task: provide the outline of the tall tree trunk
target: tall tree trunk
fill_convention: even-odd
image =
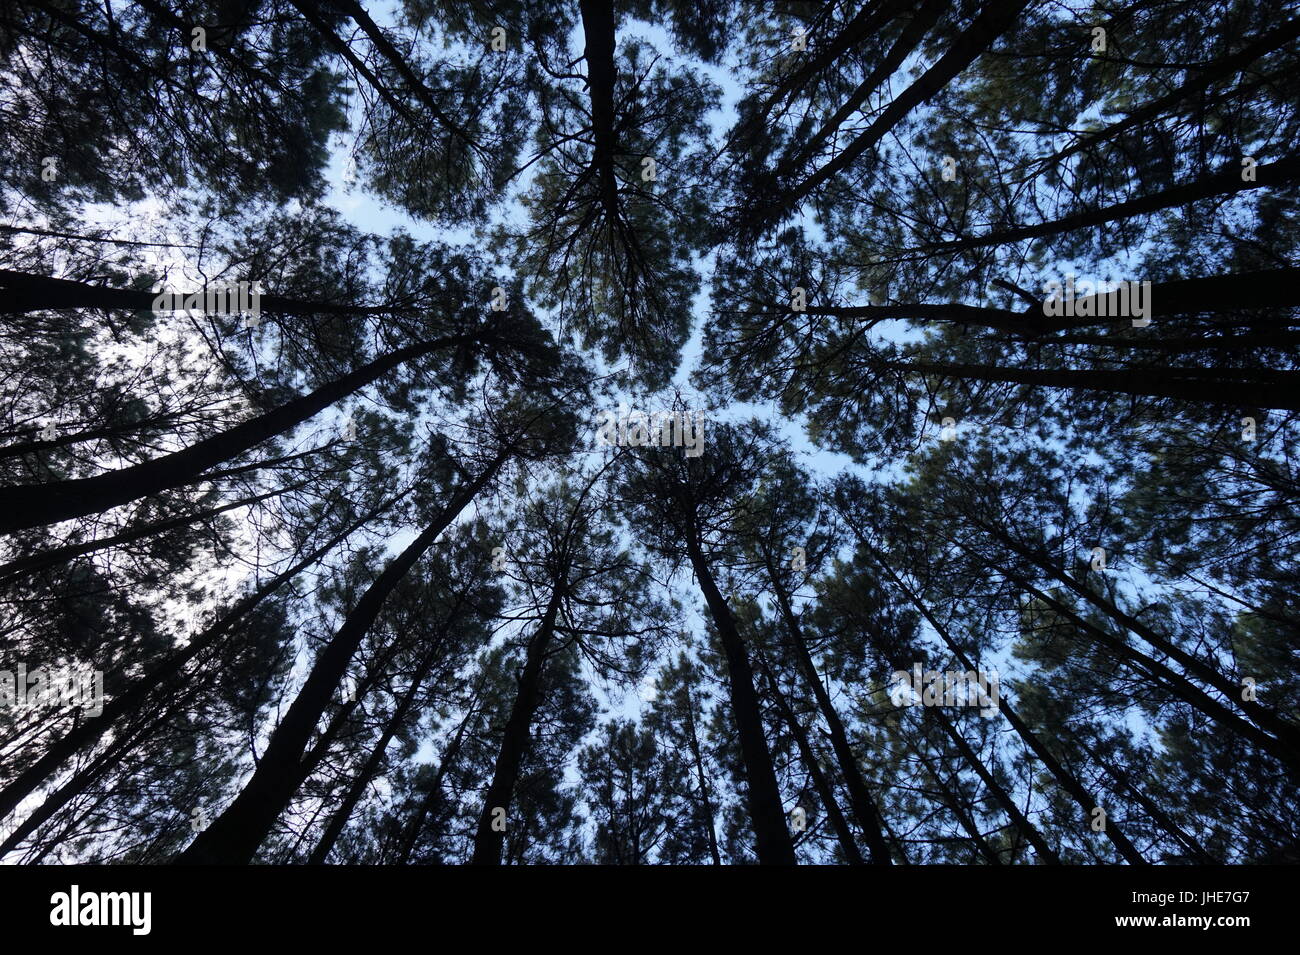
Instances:
[[[1242,181],[1240,165],[1235,162],[1222,170],[1159,192],[1100,208],[1083,211],[1051,221],[1027,225],[1013,226],[976,236],[931,244],[922,250],[929,254],[958,253],[994,245],[1003,246],[1027,239],[1040,238],[1091,227],[1188,204],[1199,200],[1267,186],[1274,187],[1288,184],[1300,177],[1300,156],[1289,156],[1276,162],[1259,165],[1256,169],[1256,180]]]
[[[999,710],[1027,746],[1049,771],[1064,791],[1071,796],[1084,814],[1083,819],[1091,821],[1096,802],[1079,779],[1069,772],[1014,710],[1001,694],[998,702]],[[978,670],[945,626],[937,619],[928,606],[907,586],[879,552],[870,544],[857,526],[849,522],[854,533],[866,552],[870,554],[935,630],[949,650],[966,670]],[[1113,820],[1108,820],[1104,833],[1126,861],[1134,865],[1147,865],[1146,861]]]
[[[1195,68],[1195,75],[1187,78],[1169,93],[1138,107],[1117,122],[1098,130],[1090,130],[1081,134],[1076,141],[1063,149],[1036,162],[1041,167],[1052,165],[1076,153],[1117,137],[1130,129],[1162,115],[1172,106],[1184,100],[1194,99],[1216,81],[1237,74],[1254,61],[1272,52],[1290,47],[1300,35],[1300,20],[1292,20],[1262,35],[1253,43],[1247,45],[1238,52]]]
[[[865,863],[837,801],[833,790],[808,739],[808,735],[787,699],[780,689],[764,656],[760,653],[757,657],[759,669],[776,704],[793,737],[807,771],[847,860],[850,864],[861,865]]]
[[[433,93],[421,77],[417,75],[406,57],[396,48],[357,0],[330,0],[336,7],[345,12],[358,24],[382,56],[402,77],[412,92],[438,123],[461,139],[470,148],[479,149],[478,143],[462,125],[454,121],[438,104]]]
[[[768,552],[765,556],[769,579],[789,637],[788,646],[827,726],[833,750],[850,796],[850,805],[868,846],[872,864],[891,865],[890,852],[878,808],[862,773],[849,741],[843,722],[833,704],[807,648],[800,623],[793,610],[789,594],[781,583],[772,562],[772,555]]]
[[[317,733],[315,739],[299,761],[297,771],[297,781],[293,784],[295,789],[314,773],[346,730],[353,726],[353,716],[360,708],[367,694],[382,681],[384,672],[398,655],[402,647],[400,641],[391,641],[384,649],[367,661],[366,671],[355,685],[353,693],[339,705],[323,729]],[[445,631],[439,638],[445,637]]]
[[[1026,559],[1031,561],[1049,576],[1158,650],[1179,663],[1186,671],[1219,691],[1259,726],[1273,735],[1289,752],[1289,757],[1278,757],[1300,770],[1300,728],[1278,716],[1257,701],[1243,700],[1240,686],[1235,684],[1216,669],[1193,655],[1145,624],[1123,611],[1109,599],[1062,572],[1040,552],[1025,545],[1000,528],[982,521],[973,521],[993,537]]]
[[[1192,835],[1184,830],[1134,783],[1130,775],[1114,764],[1100,755],[1094,748],[1089,746],[1080,736],[1076,736],[1076,741],[1086,754],[1132,795],[1147,814],[1188,850],[1200,865],[1222,865],[1222,860],[1214,858]]]
[[[509,811],[520,769],[529,743],[532,718],[541,700],[541,688],[544,665],[554,636],[556,620],[564,594],[565,582],[557,579],[549,601],[538,629],[528,643],[525,664],[519,683],[519,687],[506,724],[492,779],[485,795],[477,826],[471,865],[500,865],[505,839],[505,830],[509,825]],[[504,828],[494,829],[494,823],[502,824]],[[567,566],[561,572],[567,575]]]
[[[333,536],[328,541],[236,603],[232,610],[195,637],[183,648],[167,657],[148,674],[107,700],[100,715],[83,721],[58,740],[43,748],[41,756],[0,791],[0,818],[7,816],[66,761],[82,749],[92,744],[139,709],[149,697],[174,687],[179,673],[188,663],[215,645],[263,600],[321,558],[358,529],[393,505],[391,501],[374,509]]]
[[[748,121],[739,124],[729,138],[727,145],[752,135],[755,130],[779,109],[796,96],[820,73],[829,67],[840,57],[854,48],[871,34],[908,7],[908,0],[885,0],[881,2],[863,4],[842,30],[823,44],[819,42],[817,51],[809,58],[801,60],[797,69],[786,75],[753,113]]]
[[[1232,316],[1232,328],[1244,327],[1262,334],[1284,334],[1277,321],[1241,323],[1240,314],[1243,310],[1280,307],[1287,308],[1300,305],[1300,267],[1287,267],[1249,272],[1171,280],[1152,284],[1148,301],[1153,321],[1188,314],[1223,312]],[[1042,302],[1020,311],[955,303],[826,306],[809,303],[804,315],[873,319],[918,319],[1007,332],[1019,338],[1049,342],[1068,342],[1069,338],[1043,338],[1050,333],[1113,325],[1130,319],[1112,316],[1044,316]],[[754,314],[785,315],[789,310],[775,305]],[[1108,344],[1127,347],[1132,343],[1126,339],[1106,339]],[[1214,344],[1215,338],[1206,336],[1205,345]]]
[[[752,671],[744,644],[728,606],[718,589],[696,536],[692,532],[687,541],[688,555],[723,645],[728,671],[731,708],[736,723],[747,784],[747,801],[755,834],[758,859],[761,864],[795,865],[797,861],[788,830],[776,778],[764,733]]]
[[[1042,862],[1059,865],[1062,861],[1039,830],[1024,814],[1011,796],[999,783],[962,734],[938,707],[926,714],[934,716],[950,739],[977,774],[1020,833],[1024,834]]]
[[[1040,340],[1044,345],[1089,345],[1124,353],[1158,352],[1173,355],[1192,352],[1233,352],[1249,354],[1259,348],[1292,348],[1300,345],[1300,332],[1288,331],[1276,331],[1265,333],[1242,335],[1219,335],[1200,337],[1148,338],[1121,337],[1112,335],[1080,335],[1058,336]]]
[[[332,815],[322,836],[307,859],[308,864],[323,864],[370,783],[383,765],[389,743],[405,723],[413,707],[418,694],[444,647],[448,627],[452,625],[454,615],[441,630],[439,637],[428,649],[418,665],[409,687],[396,707],[365,762],[359,769],[340,805]]]
[[[615,59],[615,16],[611,0],[580,0],[579,5],[585,41],[585,58],[590,99],[594,145],[592,163],[598,179],[603,204],[611,223],[618,220],[617,185],[614,163],[616,144],[614,95],[616,74]]]
[[[940,778],[931,761],[914,741],[908,740],[907,745],[912,751],[921,765],[927,777],[937,789],[940,801],[950,809],[961,827],[967,834],[975,850],[989,865],[1000,865],[1001,861],[996,852],[988,843],[963,801],[962,795],[951,788]]]
[[[1151,368],[1116,370],[1031,369],[925,361],[886,361],[881,364],[887,369],[919,374],[934,374],[991,382],[1003,382],[1140,397],[1167,397],[1195,403],[1233,407],[1252,407],[1270,409],[1300,410],[1300,373],[1259,369]]]
[[[818,130],[799,145],[799,151],[781,163],[775,173],[777,180],[787,179],[808,163],[836,134],[844,123],[865,104],[872,93],[887,80],[915,49],[942,15],[951,5],[943,0],[924,0],[912,14],[889,52],[875,64],[867,76],[833,114]]]
[[[10,434],[29,436],[25,439],[0,447],[0,460],[40,452],[46,452],[75,444],[99,439],[123,437],[143,430],[160,429],[184,418],[183,412],[176,411],[158,414],[140,421],[110,426],[105,425],[78,432],[70,432],[57,436],[54,440],[46,441],[39,438],[40,427],[33,425]]]
[[[702,754],[694,713],[694,702],[688,686],[686,692],[686,716],[689,744],[695,768],[700,795],[700,810],[705,822],[712,865],[721,866],[721,859],[717,839],[715,821],[716,811],[713,805],[707,777],[704,770]]]
[[[273,497],[277,497],[314,483],[314,479],[297,482],[288,486],[200,511],[132,527],[104,538],[97,538],[77,544],[69,544],[43,551],[0,565],[0,584],[41,569],[65,563],[81,556],[129,543],[174,529],[205,521],[228,511],[253,505]]]
[[[940,59],[890,103],[870,127],[831,160],[787,193],[773,208],[759,211],[758,221],[764,226],[773,224],[798,207],[806,197],[822,185],[844,171],[868,150],[878,143],[910,112],[927,101],[970,65],[1012,26],[1029,0],[997,0],[987,5]]]
[[[88,308],[151,311],[159,293],[147,290],[119,289],[77,281],[0,268],[0,314],[10,315],[38,311]],[[376,314],[394,311],[390,306],[359,306],[336,303],[311,302],[260,293],[258,301],[258,310],[270,313],[290,315],[345,315]],[[183,300],[175,297],[164,302],[168,311],[183,310]],[[202,290],[195,290],[194,294],[202,295]],[[182,297],[190,293],[175,293]]]
[[[454,735],[444,751],[437,770],[427,787],[418,807],[405,828],[405,834],[397,851],[397,861],[401,864],[409,864],[425,820],[442,798],[441,785],[448,770],[456,761],[467,730],[475,714],[481,689],[481,684],[476,690]]]
[[[351,45],[335,31],[321,14],[315,0],[289,0],[317,32],[349,65],[396,114],[401,116],[410,124],[412,129],[417,129],[422,125],[418,117],[387,87],[352,49]]]
[[[300,779],[300,765],[309,740],[344,675],[350,660],[380,613],[384,602],[423,554],[489,482],[507,459],[510,452],[502,452],[468,485],[456,492],[448,505],[379,576],[358,601],[327,646],[320,652],[304,685],[273,734],[255,772],[234,802],[176,858],[180,864],[247,864],[295,792]]]
[[[402,364],[442,349],[473,341],[472,335],[452,335],[399,349],[305,395],[189,447],[137,465],[86,478],[0,489],[0,534],[98,513],[161,491],[183,485],[215,465],[236,456],[314,416],[329,405],[371,383]]]
[[[1009,578],[1040,599],[1056,613],[1096,640],[1137,672],[1226,729],[1230,729],[1282,762],[1294,776],[1299,771],[1294,754],[1281,742],[1234,713],[1226,706],[1165,664],[1084,619],[1063,603],[1020,577],[1009,574]]]
[[[146,715],[131,725],[118,724],[115,728],[119,734],[106,749],[92,758],[66,781],[51,792],[35,810],[28,815],[0,845],[0,857],[12,850],[24,839],[36,831],[73,800],[84,794],[93,783],[118,767],[129,753],[158,731],[165,722],[194,700],[198,691],[192,688],[185,693],[166,701],[161,711]]]

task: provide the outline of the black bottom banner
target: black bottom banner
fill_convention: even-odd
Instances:
[[[11,940],[40,936],[120,941],[130,945],[164,941],[324,941],[396,939],[427,928],[488,927],[532,941],[542,932],[573,932],[581,940],[610,939],[610,931],[643,921],[670,934],[687,918],[695,940],[712,933],[733,937],[738,929],[799,933],[807,943],[811,918],[848,914],[867,942],[965,927],[991,939],[1170,938],[1183,945],[1193,933],[1219,943],[1248,938],[1262,927],[1277,932],[1295,921],[1287,867],[1082,868],[898,867],[771,872],[755,867],[724,871],[659,869],[598,871],[598,867],[527,869],[307,867],[189,868],[47,867],[0,868],[0,909]]]

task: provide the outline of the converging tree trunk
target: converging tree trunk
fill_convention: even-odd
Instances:
[[[747,787],[746,797],[755,834],[757,854],[761,864],[795,865],[797,861],[787,825],[777,782],[764,732],[752,671],[744,644],[728,606],[718,589],[710,568],[697,540],[692,536],[687,541],[689,559],[721,640],[726,658],[731,706],[736,725],[745,768]]]
[[[456,492],[445,508],[385,569],[360,598],[334,636],[317,657],[309,676],[269,741],[255,772],[233,803],[175,859],[181,864],[244,864],[249,862],[300,784],[300,765],[310,738],[342,680],[351,659],[380,612],[385,601],[418,560],[468,504],[474,500],[509,457],[509,451],[499,454],[472,482]]]
[[[0,534],[93,514],[191,482],[213,466],[234,457],[314,416],[326,407],[368,385],[404,363],[435,352],[473,341],[473,335],[453,335],[401,348],[307,394],[184,449],[136,465],[92,477],[0,489]]]

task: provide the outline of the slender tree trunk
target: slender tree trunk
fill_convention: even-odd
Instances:
[[[529,743],[531,722],[541,699],[543,668],[554,636],[556,620],[564,594],[564,581],[557,580],[538,629],[528,643],[525,665],[519,681],[519,688],[506,724],[492,779],[485,796],[477,827],[471,865],[500,865],[509,819],[509,811],[520,768]],[[567,567],[561,572],[567,575]]]
[[[923,0],[918,9],[914,10],[902,32],[887,54],[877,62],[864,80],[826,122],[810,137],[800,145],[798,152],[780,164],[775,174],[779,181],[786,179],[808,163],[836,134],[842,125],[859,110],[877,88],[886,81],[914,50],[942,15],[951,5],[943,0]]]
[[[785,696],[777,684],[765,659],[759,654],[758,666],[779,711],[790,730],[813,785],[825,809],[840,846],[850,864],[861,865],[865,862],[854,841],[852,833],[837,802],[832,788],[808,739],[807,733],[802,726]]]
[[[1294,756],[1281,742],[1234,713],[1224,705],[1168,666],[1085,620],[1064,604],[1020,577],[1009,577],[1040,599],[1055,612],[1095,639],[1140,674],[1156,683],[1172,695],[1222,726],[1235,732],[1281,761],[1295,775],[1298,771]]]
[[[0,447],[0,460],[40,452],[46,452],[88,441],[123,437],[141,431],[162,428],[182,418],[181,412],[169,412],[141,421],[111,426],[102,426],[83,431],[61,434],[51,441],[40,440],[37,436],[41,429],[33,425],[10,434],[16,435],[28,435],[26,439]]]
[[[11,851],[75,799],[84,794],[93,783],[121,765],[126,755],[155,733],[166,721],[195,699],[196,691],[191,691],[167,702],[162,711],[150,715],[129,726],[117,725],[118,736],[104,751],[96,755],[69,779],[52,791],[34,811],[30,813],[0,845],[0,857]]]
[[[867,785],[848,739],[843,722],[833,704],[808,650],[799,621],[794,613],[790,598],[772,564],[771,555],[765,557],[770,582],[789,637],[788,645],[827,725],[833,750],[850,796],[850,805],[868,846],[872,864],[891,865],[890,851],[877,805]]]
[[[396,114],[401,116],[410,124],[412,129],[418,129],[422,124],[415,114],[387,87],[352,49],[349,43],[337,34],[320,14],[316,3],[312,0],[289,0],[320,35],[352,68]]]
[[[7,533],[96,513],[185,484],[215,465],[236,456],[316,415],[323,409],[371,383],[402,364],[433,352],[474,340],[470,335],[453,335],[399,349],[305,395],[189,447],[137,465],[86,478],[0,489],[0,533]]]
[[[256,771],[234,802],[175,860],[182,864],[247,864],[295,792],[300,779],[300,765],[310,737],[328,706],[335,688],[340,684],[350,660],[382,610],[385,600],[429,547],[492,479],[510,454],[504,451],[471,483],[456,492],[446,508],[385,569],[360,598],[328,645],[319,654],[305,684],[273,733]]]
[[[1200,200],[1267,186],[1274,187],[1288,184],[1300,177],[1300,157],[1290,156],[1276,162],[1258,165],[1255,180],[1242,181],[1240,165],[1234,163],[1222,170],[1159,192],[1108,206],[1084,211],[1050,221],[1028,225],[1013,226],[986,234],[932,244],[923,250],[930,254],[956,253],[996,245],[1006,245],[1027,239],[1040,238],[1091,227],[1188,204]]]
[[[1300,345],[1300,332],[1278,331],[1267,333],[1240,335],[1220,335],[1202,337],[1152,338],[1147,339],[1127,338],[1111,335],[1082,335],[1060,336],[1040,340],[1044,345],[1088,345],[1123,353],[1159,352],[1169,355],[1180,355],[1184,353],[1225,352],[1249,353],[1257,348],[1293,348]]]
[[[999,710],[1038,759],[1046,766],[1063,790],[1072,797],[1081,810],[1084,819],[1090,821],[1097,801],[1088,792],[1080,780],[1067,770],[1018,715],[1004,697],[1000,696],[998,702]],[[950,651],[966,670],[977,670],[948,630],[934,615],[929,608],[903,581],[878,551],[866,541],[860,530],[853,523],[849,522],[857,538],[867,552],[872,555],[885,572],[936,631]],[[1104,833],[1126,861],[1134,865],[1147,865],[1146,861],[1113,820],[1108,820]]]
[[[851,20],[842,30],[823,45],[819,43],[818,51],[809,59],[801,61],[798,68],[784,77],[759,108],[755,109],[750,120],[737,128],[730,140],[734,141],[752,135],[754,128],[761,125],[776,110],[802,91],[820,73],[899,13],[907,8],[908,0],[886,0],[882,2],[863,4]]]
[[[860,157],[879,142],[910,112],[927,101],[970,65],[1012,26],[1020,12],[1028,5],[1028,0],[997,0],[985,7],[965,32],[960,35],[943,56],[918,79],[891,102],[871,126],[831,160],[786,194],[772,210],[762,210],[760,217],[763,225],[769,225],[800,206],[805,198],[822,185],[846,170]]]
[[[1204,65],[1172,91],[1141,106],[1129,113],[1121,120],[1106,127],[1081,134],[1075,142],[1054,154],[1037,161],[1035,165],[1042,167],[1052,165],[1076,153],[1113,139],[1139,125],[1161,116],[1172,106],[1182,101],[1192,99],[1202,93],[1215,81],[1238,74],[1254,61],[1272,52],[1290,47],[1300,35],[1300,20],[1292,20],[1265,34],[1235,53]]]
[[[355,691],[339,705],[326,725],[317,735],[298,763],[297,779],[292,786],[295,790],[313,773],[325,759],[336,742],[352,724],[353,714],[360,708],[365,697],[381,682],[384,672],[397,656],[402,647],[399,641],[391,641],[385,649],[367,662],[366,672],[355,686]]]
[[[0,232],[68,239],[96,243],[138,247],[155,247],[173,250],[184,248],[189,249],[198,249],[197,245],[162,242],[154,242],[84,235],[84,234],[44,229],[31,226],[23,226],[0,224]],[[188,24],[178,18],[176,25],[188,28]],[[150,0],[141,0],[141,5],[146,6]]]
[[[301,481],[289,486],[208,509],[134,527],[104,538],[98,538],[76,544],[69,544],[44,551],[0,565],[0,584],[41,569],[65,563],[81,556],[129,543],[170,530],[204,521],[234,509],[250,506],[304,487],[314,481]]]
[[[1174,186],[1160,192],[1104,207],[1088,210],[1047,222],[1015,226],[967,238],[942,242],[925,247],[924,251],[930,254],[958,253],[991,246],[1004,246],[1028,239],[1040,238],[1091,227],[1188,204],[1196,201],[1221,195],[1229,195],[1251,189],[1286,185],[1300,178],[1300,156],[1289,156],[1276,162],[1259,165],[1256,169],[1256,179],[1243,182],[1240,164],[1235,161],[1226,168],[1193,181]]]
[[[1138,635],[1150,645],[1179,663],[1186,671],[1218,690],[1259,726],[1273,735],[1290,754],[1282,760],[1300,770],[1300,729],[1257,702],[1242,699],[1241,688],[1213,667],[1183,649],[1150,627],[1123,611],[1110,600],[1063,573],[1039,552],[1026,546],[998,527],[981,521],[974,522],[996,539],[1026,559],[1031,561],[1053,579],[1130,631]]]
[[[747,801],[755,834],[758,859],[761,864],[795,865],[797,861],[787,826],[778,786],[765,736],[751,669],[744,644],[725,600],[718,589],[698,541],[693,534],[687,540],[688,554],[721,640],[727,662],[732,713],[736,723],[747,783]]]
[[[934,374],[991,382],[1003,382],[1140,397],[1167,397],[1195,403],[1233,407],[1253,407],[1269,409],[1300,410],[1300,373],[1257,369],[1153,368],[1114,370],[1031,369],[925,361],[882,362],[883,368],[917,374]]]
[[[26,838],[34,833],[73,800],[87,792],[90,786],[122,763],[126,754],[131,750],[139,739],[148,735],[148,731],[137,727],[92,760],[56,789],[0,843],[0,857],[16,849]]]
[[[421,77],[417,75],[406,57],[396,48],[357,0],[330,0],[334,5],[349,15],[361,28],[382,56],[404,79],[411,91],[439,124],[454,134],[471,148],[478,149],[478,143],[463,126],[452,119],[438,104],[433,93]]]
[[[1085,753],[1123,787],[1127,789],[1147,814],[1188,850],[1197,860],[1198,864],[1211,865],[1221,865],[1223,861],[1213,857],[1193,836],[1184,830],[1134,783],[1129,775],[1110,761],[1104,758],[1077,735],[1076,740]]]
[[[391,506],[390,502],[372,510],[359,520],[351,523],[328,541],[239,601],[232,610],[190,641],[185,647],[169,656],[148,674],[108,700],[99,716],[84,720],[58,740],[43,748],[40,758],[0,791],[0,819],[8,815],[64,763],[82,749],[92,744],[139,709],[149,697],[175,686],[178,675],[185,665],[215,645],[262,601],[326,554],[362,526]]]
[[[1057,865],[1061,864],[1060,858],[1038,829],[1024,814],[1011,796],[998,782],[951,720],[936,707],[927,715],[933,715],[950,739],[977,774],[1019,831],[1025,835],[1042,862]]]
[[[937,789],[941,800],[952,812],[962,829],[966,832],[978,854],[990,865],[1000,865],[1001,861],[980,830],[973,817],[963,803],[963,798],[959,793],[955,792],[941,780],[931,761],[926,757],[919,746],[909,740],[908,745],[924,769],[926,776]]]
[[[406,827],[406,834],[398,853],[398,861],[402,864],[408,864],[418,841],[425,820],[442,797],[441,790],[442,782],[448,770],[455,762],[458,757],[465,734],[475,714],[481,686],[468,705],[467,710],[452,739],[444,751],[437,771],[428,786],[419,806]]]
[[[360,768],[340,805],[332,815],[322,836],[307,859],[307,864],[323,864],[369,785],[384,763],[389,743],[405,723],[413,707],[418,694],[444,647],[447,629],[445,626],[439,636],[423,657],[408,689],[396,707],[365,762]]]
[[[687,700],[686,713],[689,743],[696,772],[700,793],[701,811],[705,820],[711,860],[713,865],[721,866],[721,859],[716,835],[715,818],[716,812],[713,805],[707,778],[704,769],[701,749],[695,721],[693,701],[688,687],[686,691]]]

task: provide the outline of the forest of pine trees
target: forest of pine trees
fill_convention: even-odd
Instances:
[[[1300,3],[1266,0],[9,0],[0,6],[0,855],[3,863],[1163,865],[1300,863]]]

